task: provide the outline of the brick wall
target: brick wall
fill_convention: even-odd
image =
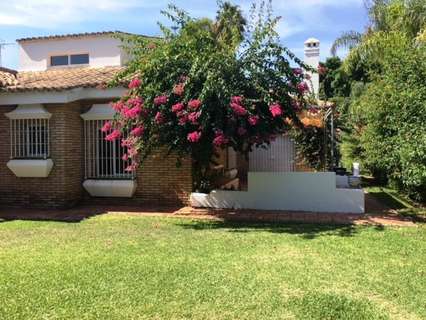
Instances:
[[[181,166],[176,167],[177,158],[160,151],[154,154],[144,161],[138,169],[137,176],[138,187],[135,194],[135,199],[144,202],[166,204],[170,205],[175,204],[183,204],[187,205],[189,202],[189,196],[192,189],[192,170],[190,158],[182,161]]]
[[[81,197],[81,172],[82,150],[81,146],[82,132],[82,123],[79,116],[80,112],[80,105],[76,104],[70,104],[68,105],[52,105],[46,106],[46,110],[52,114],[50,121],[50,147],[51,157],[54,163],[53,169],[47,178],[18,178],[8,169],[6,165],[10,157],[10,127],[9,120],[4,114],[14,109],[14,107],[1,107],[0,118],[0,139],[2,143],[0,150],[0,204],[28,207],[68,207],[78,202]]]
[[[147,159],[138,170],[137,175],[138,188],[133,199],[119,199],[91,198],[81,186],[84,179],[83,124],[80,114],[86,111],[92,102],[86,102],[63,105],[48,105],[44,107],[52,114],[50,121],[50,147],[51,155],[54,165],[48,178],[18,178],[8,169],[6,165],[10,158],[10,127],[9,120],[4,114],[13,110],[15,106],[7,107],[0,106],[0,205],[27,207],[70,207],[78,203],[84,198],[87,202],[101,204],[158,204],[165,205],[188,204],[190,193],[192,189],[192,178],[191,163],[189,159],[183,161],[181,167],[176,168],[176,158],[172,156],[166,156],[164,152],[159,152]]]

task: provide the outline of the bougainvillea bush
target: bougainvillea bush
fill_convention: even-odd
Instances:
[[[135,170],[153,151],[164,148],[181,158],[190,156],[193,161],[195,190],[208,180],[211,163],[218,148],[231,147],[246,156],[254,146],[266,145],[279,134],[288,130],[289,124],[298,125],[297,111],[305,106],[304,97],[308,88],[301,63],[280,43],[274,28],[278,20],[272,17],[269,5],[253,6],[250,21],[245,20],[237,7],[226,3],[220,5],[216,20],[191,18],[184,12],[171,5],[165,14],[174,23],[171,28],[162,27],[163,37],[156,39],[132,36],[126,38],[132,60],[116,81],[129,80],[128,91],[112,106],[116,112],[115,121],[105,124],[104,131],[108,132],[107,140],[121,139],[127,150],[125,157],[133,160],[128,170]]]

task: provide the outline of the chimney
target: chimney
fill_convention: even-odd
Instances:
[[[317,70],[319,65],[320,59],[320,41],[314,38],[310,38],[304,42],[304,63],[309,66],[316,70]],[[319,74],[317,73],[307,72],[311,77],[311,86],[312,86],[311,90],[318,99],[319,91]]]

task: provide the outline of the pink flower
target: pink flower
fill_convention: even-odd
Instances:
[[[116,102],[111,104],[111,106],[114,110],[116,112],[121,112],[121,111],[124,107],[125,106],[123,102],[122,101],[118,101]]]
[[[178,112],[183,110],[184,108],[184,104],[182,103],[177,103],[173,105],[172,108],[172,112]]]
[[[232,97],[231,98],[231,102],[239,105],[242,105],[243,97],[241,96],[234,96]]]
[[[157,112],[155,116],[155,122],[158,124],[160,124],[164,122],[164,117],[162,113],[161,112]]]
[[[269,109],[271,113],[274,118],[279,116],[282,115],[282,109],[280,105],[281,104],[276,103],[274,104],[269,106]]]
[[[239,116],[243,116],[247,114],[247,110],[242,106],[238,104],[231,102],[230,106],[235,114]]]
[[[142,107],[143,103],[143,99],[142,98],[138,96],[138,97],[131,98],[127,100],[127,104],[130,105],[132,105],[134,107]]]
[[[300,111],[302,108],[300,102],[299,102],[296,100],[292,100],[291,103],[292,108],[296,111]]]
[[[126,154],[123,154],[122,159],[123,161],[127,161],[129,158],[128,154],[124,153]]]
[[[128,166],[128,167],[124,170],[128,172],[132,172],[136,171],[137,167],[137,164],[136,163],[132,163],[132,164]]]
[[[142,111],[142,110],[141,106],[136,106],[130,109],[126,107],[121,112],[123,117],[127,119],[133,119],[137,118]]]
[[[188,102],[188,107],[191,109],[195,110],[199,108],[202,104],[202,102],[198,99],[193,99]]]
[[[168,100],[167,96],[163,95],[162,96],[158,96],[154,98],[154,105],[157,106],[166,104]]]
[[[195,125],[199,123],[197,122],[201,114],[200,112],[192,112],[188,114],[188,119],[191,123]]]
[[[309,87],[307,83],[306,82],[302,82],[297,85],[297,90],[298,90],[300,94],[304,94],[309,91]]]
[[[222,131],[218,130],[216,133],[216,137],[214,138],[213,143],[215,146],[220,147],[226,145],[229,141],[229,139],[224,135]]]
[[[247,132],[247,130],[243,127],[239,127],[237,131],[238,135],[240,136],[244,136]]]
[[[173,89],[173,92],[175,95],[182,96],[184,92],[184,86],[186,86],[182,83],[178,83],[180,84],[175,85]]]
[[[303,74],[303,70],[300,68],[294,68],[293,71],[293,73],[295,76],[299,76]]]
[[[259,116],[255,115],[253,116],[249,116],[248,121],[251,126],[255,126],[257,124],[259,120]]]
[[[111,132],[113,133],[111,133],[105,137],[105,140],[108,141],[114,141],[120,138],[121,137],[121,133],[120,130],[116,129]]]
[[[105,122],[105,123],[102,128],[101,131],[105,133],[106,132],[110,131],[112,129],[112,125],[110,121],[109,121]]]
[[[136,148],[132,147],[131,147],[127,149],[128,153],[128,156],[131,158],[135,157],[138,153],[138,150]]]
[[[144,128],[143,126],[139,126],[132,129],[130,133],[134,136],[136,137],[140,137],[143,133],[144,132]]]
[[[187,136],[187,140],[192,143],[194,143],[198,142],[201,137],[201,132],[197,131],[196,131],[189,133]]]
[[[178,125],[184,125],[188,122],[189,118],[188,120],[188,114],[185,114],[187,113],[181,111],[181,114],[178,115],[179,119],[178,123],[180,124]]]
[[[129,137],[125,139],[122,139],[121,144],[122,147],[132,148],[134,144],[135,140],[131,137]]]
[[[136,77],[137,78],[133,78],[129,84],[128,87],[129,89],[133,89],[139,87],[141,85],[141,81]]]

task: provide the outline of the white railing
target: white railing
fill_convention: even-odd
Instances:
[[[40,158],[45,159],[50,156],[50,150],[49,119],[10,119],[10,143],[11,147],[10,154],[10,159],[29,159],[33,158],[40,159]]]
[[[122,147],[120,139],[112,142],[104,140],[107,134],[101,131],[104,124],[107,120],[84,120],[85,160],[85,179],[133,179],[136,175],[132,172],[126,171],[126,168],[131,164],[131,160],[123,160],[122,157],[126,152],[126,148]]]

